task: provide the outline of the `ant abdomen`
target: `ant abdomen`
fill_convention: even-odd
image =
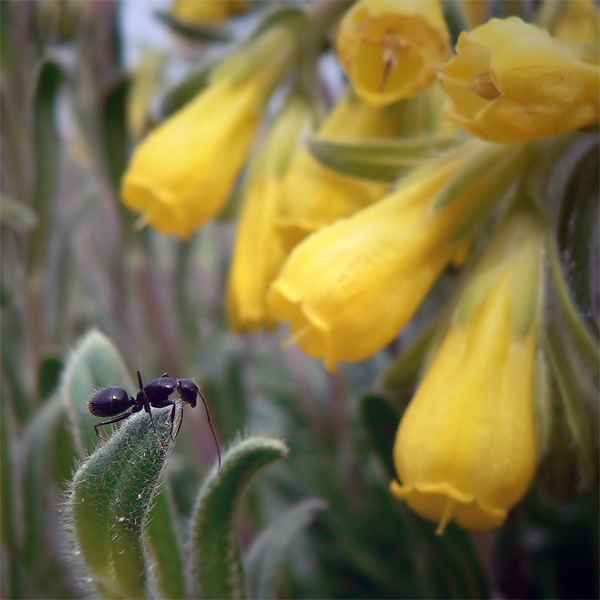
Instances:
[[[98,390],[93,396],[89,402],[89,409],[92,414],[99,417],[105,417],[114,415],[123,412],[136,403],[128,394],[125,390],[119,387],[110,386]]]

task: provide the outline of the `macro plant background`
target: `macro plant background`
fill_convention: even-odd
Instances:
[[[552,437],[543,450],[536,480],[499,529],[473,534],[449,522],[443,534],[390,493],[390,482],[398,478],[392,454],[399,421],[417,386],[434,325],[462,282],[460,259],[445,269],[402,334],[364,359],[330,370],[292,343],[285,328],[241,334],[227,306],[229,274],[248,171],[231,177],[236,185],[216,217],[185,236],[162,235],[122,204],[122,182],[133,152],[144,136],[207,86],[207,70],[231,54],[258,23],[268,29],[313,2],[240,2],[229,22],[191,24],[167,10],[152,17],[170,38],[145,49],[133,66],[125,62],[123,4],[107,0],[8,0],[0,2],[2,168],[1,241],[1,594],[3,598],[156,597],[349,598],[598,598],[598,409],[542,412]],[[548,148],[534,177],[553,184],[549,213],[558,252],[546,251],[548,312],[560,315],[547,327],[551,398],[579,395],[597,401],[598,277],[598,135],[593,125]],[[155,411],[161,445],[143,414],[125,420],[107,444],[96,439],[86,401],[99,386],[120,385],[135,395],[135,371],[140,369],[146,383],[164,373],[197,381],[206,397],[224,456],[222,471],[216,470],[216,452],[202,407],[186,408],[177,442],[169,439],[168,411]],[[357,175],[385,172],[392,181],[423,161],[423,155],[397,157],[388,164],[371,149],[323,143],[313,136],[306,144],[326,164]],[[332,2],[312,47],[321,55],[315,113],[326,113],[343,94],[344,78],[329,28],[352,3]],[[519,16],[528,22],[569,2],[479,2],[491,17]],[[443,3],[453,48],[465,24],[460,2]],[[593,340],[592,368],[572,348],[569,336]],[[264,122],[272,122],[285,99],[276,93]],[[454,142],[443,132],[433,158]],[[496,224],[486,220],[479,234],[489,239]],[[269,127],[257,123],[256,138],[266,140]],[[154,160],[172,161],[168,146]],[[479,176],[492,164],[484,153]],[[234,162],[226,147],[218,161]],[[382,182],[364,184],[366,195]],[[512,165],[529,159],[515,153]]]

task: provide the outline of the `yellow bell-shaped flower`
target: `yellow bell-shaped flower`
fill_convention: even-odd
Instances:
[[[391,342],[412,316],[439,275],[454,257],[463,257],[468,240],[456,237],[457,228],[490,191],[498,186],[501,174],[493,168],[462,191],[451,202],[436,206],[438,196],[457,171],[476,160],[490,146],[478,140],[472,140],[449,154],[423,167],[404,180],[399,188],[383,199],[345,219],[341,219],[309,236],[292,251],[269,292],[269,310],[276,320],[290,322],[293,339],[311,356],[324,359],[328,368],[335,369],[337,361],[358,361],[367,358]]]
[[[552,31],[554,37],[562,42],[573,45],[588,44],[600,41],[600,11],[596,3],[592,0],[570,0],[563,5],[563,9],[560,13]],[[596,50],[597,63],[600,59],[597,48]]]
[[[357,93],[364,101],[376,106],[383,106],[416,95],[434,80],[436,70],[446,61],[450,48],[449,34],[439,0],[360,0],[348,10],[341,22],[337,38],[337,49],[340,60]]]
[[[230,16],[234,14],[246,11],[248,6],[247,0],[175,0],[172,6],[171,13],[173,17],[182,22],[193,24],[208,24],[219,23],[225,20]]]
[[[490,0],[458,0],[462,15],[466,23],[468,29],[472,29],[488,20],[490,12],[492,8]]]
[[[277,223],[286,247],[290,250],[309,234],[338,219],[349,215],[383,197],[391,189],[389,184],[365,180],[341,174],[322,165],[304,148],[300,147],[294,157],[282,184]],[[354,141],[377,138],[391,138],[398,134],[402,118],[402,108],[397,106],[386,109],[374,108],[364,103],[351,92],[346,92],[334,107],[317,133],[323,137],[341,140]]]
[[[296,37],[289,26],[281,25],[269,29],[242,51],[225,62],[214,75],[209,86],[194,99],[155,129],[142,141],[135,151],[122,183],[122,196],[124,204],[133,210],[143,213],[143,221],[163,233],[189,238],[193,231],[215,216],[223,206],[245,162],[259,126],[268,97],[292,60],[296,50]]]
[[[573,48],[554,39],[546,31],[512,16],[506,20],[493,19],[470,32],[461,33],[456,47],[457,55],[440,71],[440,80],[449,97],[443,116],[452,120],[471,133],[487,140],[516,144],[556,135],[598,122],[600,118],[600,69],[582,60]]]
[[[495,236],[462,294],[447,331],[428,366],[424,377],[401,421],[394,448],[394,460],[401,483],[392,482],[391,491],[422,517],[439,522],[438,533],[442,533],[447,523],[454,520],[463,528],[483,532],[498,527],[505,520],[507,513],[527,492],[535,472],[538,452],[534,424],[534,384],[541,321],[543,234],[535,217],[526,212],[515,212],[508,217]]]
[[[266,296],[268,288],[288,254],[276,227],[277,211],[281,196],[282,180],[302,129],[309,126],[312,111],[308,102],[299,95],[290,100],[276,120],[257,159],[250,169],[239,222],[227,289],[227,305],[230,327],[236,333],[246,330],[257,330],[264,326],[270,327],[274,323],[269,319],[266,309]]]

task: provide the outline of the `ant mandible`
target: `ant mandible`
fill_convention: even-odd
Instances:
[[[176,408],[176,401],[169,398],[176,390],[181,400],[195,407],[197,402],[197,395],[201,398],[205,407],[209,424],[217,449],[219,469],[221,465],[220,449],[210,416],[207,404],[197,385],[189,379],[176,379],[171,377],[166,373],[144,386],[142,380],[140,370],[136,371],[139,386],[139,390],[135,398],[119,387],[111,386],[105,387],[95,392],[88,404],[88,408],[94,416],[111,418],[94,425],[95,432],[100,439],[104,439],[100,434],[98,427],[121,421],[142,410],[149,414],[155,433],[160,444],[161,444],[152,414],[152,408],[163,408],[172,405],[170,437],[173,441],[178,434],[182,423],[181,419],[174,438],[173,431]],[[129,408],[129,412],[124,412]]]

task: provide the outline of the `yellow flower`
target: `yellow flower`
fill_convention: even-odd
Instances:
[[[593,0],[569,0],[564,6],[563,10],[560,14],[553,30],[554,37],[564,43],[576,45],[597,42],[600,40],[600,11]]]
[[[469,30],[482,24],[487,20],[492,8],[490,0],[459,0],[460,9]]]
[[[166,60],[165,54],[153,51],[147,51],[132,75],[127,100],[127,119],[129,131],[133,139],[138,141],[142,136],[148,120],[148,111],[151,101],[156,94],[162,82],[162,76]]]
[[[438,0],[359,0],[344,16],[340,25],[337,40],[338,55],[358,95],[365,101],[375,106],[388,105],[398,100],[416,95],[435,79],[435,71],[447,58],[450,49],[448,29]]]
[[[233,14],[243,12],[247,10],[248,4],[247,0],[175,0],[171,13],[174,18],[180,21],[193,24],[218,23],[223,21]]]
[[[188,238],[194,230],[216,215],[224,204],[246,159],[256,134],[267,99],[292,59],[296,49],[296,37],[287,26],[282,25],[268,30],[243,51],[233,56],[218,69],[207,88],[180,110],[150,133],[135,150],[122,184],[122,200],[130,209],[144,213],[143,220],[161,232]]]
[[[310,233],[342,217],[347,216],[383,197],[390,189],[389,184],[369,181],[341,174],[322,165],[305,148],[299,148],[283,181],[278,215],[278,226],[288,249],[292,248]],[[402,112],[397,106],[387,109],[371,108],[350,92],[345,94],[332,110],[318,132],[323,137],[352,141],[376,138],[389,138],[395,136],[399,129]]]
[[[304,98],[296,97],[289,102],[273,125],[259,158],[251,168],[238,228],[227,292],[227,304],[230,326],[236,334],[244,330],[256,330],[264,325],[273,326],[266,312],[266,295],[268,287],[275,277],[287,254],[277,230],[275,223],[281,188],[281,183],[300,132],[310,118],[310,107]]]
[[[521,143],[555,135],[597,122],[599,118],[600,73],[597,67],[581,60],[573,49],[551,38],[546,31],[513,17],[505,20],[494,19],[470,32],[461,33],[456,47],[457,55],[441,70],[440,79],[449,97],[443,116],[452,120],[471,133],[485,139],[508,143]]]
[[[269,309],[276,320],[290,322],[293,339],[311,356],[324,358],[327,367],[335,370],[337,361],[358,361],[369,357],[390,342],[406,324],[446,265],[455,257],[464,256],[465,238],[456,239],[456,230],[473,208],[478,206],[483,197],[499,186],[499,170],[490,169],[451,201],[436,208],[436,199],[458,170],[473,162],[488,146],[483,142],[473,140],[444,157],[422,168],[404,180],[400,188],[378,202],[309,236],[292,251],[269,292]]]
[[[394,448],[394,461],[402,485],[394,481],[391,486],[392,491],[422,517],[439,522],[438,533],[442,533],[447,523],[454,519],[462,527],[476,531],[486,531],[501,525],[510,509],[522,498],[530,486],[536,467],[538,450],[534,426],[534,388],[537,350],[540,334],[543,234],[534,217],[525,212],[514,212],[502,225],[463,292],[448,329],[423,379],[400,424]]]

